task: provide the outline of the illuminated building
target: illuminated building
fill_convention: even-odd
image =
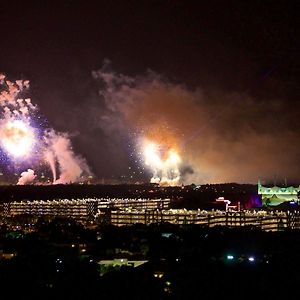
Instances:
[[[69,200],[65,199],[49,201],[27,201],[4,203],[4,214],[8,216],[23,215],[57,217],[70,217],[78,220],[87,221],[91,220],[97,223],[105,223],[117,226],[126,226],[136,224],[171,223],[169,224],[186,225],[194,224],[207,227],[222,226],[234,227],[247,226],[257,227],[267,231],[277,231],[286,228],[296,228],[300,229],[300,211],[289,212],[271,211],[254,211],[246,210],[238,211],[228,208],[228,210],[205,210],[169,209],[170,199],[112,199],[108,198],[94,199],[76,199]]]
[[[167,209],[170,203],[170,199],[132,199],[106,198],[94,199],[89,198],[85,199],[73,199],[43,200],[25,201],[4,203],[4,214],[8,216],[11,215],[20,215],[22,214],[39,216],[70,217],[77,219],[94,219],[99,211],[109,209],[124,209],[129,208],[154,210],[155,209]]]
[[[134,268],[139,267],[144,264],[148,262],[147,260],[129,260],[126,258],[119,258],[121,259],[106,260],[102,260],[98,262],[98,263],[100,267],[100,274],[101,276],[110,271],[119,269],[124,266],[126,267],[130,267]]]
[[[276,186],[270,187],[266,187],[261,185],[260,181],[258,181],[258,194],[260,195],[262,202],[263,206],[275,206],[285,202],[292,202],[290,201],[297,202],[298,200],[298,194],[300,190],[300,186],[298,187],[288,186],[290,187],[280,187]]]
[[[91,200],[71,200],[66,199],[62,200],[51,200],[45,201],[41,200],[16,202],[4,203],[4,213],[7,215],[28,215],[43,216],[72,217],[78,219],[86,219],[93,216],[97,210],[96,202]]]
[[[110,216],[110,224],[118,226],[125,226],[139,223],[143,224],[160,223],[166,222],[167,223],[182,225],[196,224],[209,227],[220,226],[236,227],[239,226],[252,226],[260,228],[267,231],[276,231],[287,227],[294,228],[300,228],[300,213],[298,212],[292,215],[287,212],[275,212],[261,211],[257,212],[253,211],[228,211],[215,210],[210,211],[202,210],[171,209],[167,210],[145,210],[127,209],[125,210],[112,210]]]
[[[122,209],[126,208],[145,209],[169,209],[170,199],[136,199],[113,198],[111,199],[103,198],[99,200],[98,201],[98,207],[99,209],[104,208],[117,208]]]

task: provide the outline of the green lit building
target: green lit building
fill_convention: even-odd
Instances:
[[[290,187],[280,187],[276,186],[270,187],[266,187],[261,185],[260,181],[258,181],[258,193],[260,196],[262,201],[262,205],[265,206],[275,206],[285,202],[295,201],[295,202],[299,200],[298,198],[298,194],[300,190],[300,186],[298,187],[288,186]]]

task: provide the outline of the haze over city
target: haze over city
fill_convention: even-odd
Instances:
[[[15,162],[2,145],[2,171],[20,174],[32,169],[38,176],[45,171],[54,183],[77,182],[90,175],[108,182],[159,182],[163,184],[217,183],[224,182],[256,183],[259,177],[269,182],[276,179],[299,182],[299,53],[296,3],[292,1],[287,5],[280,1],[274,4],[257,1],[247,4],[233,1],[231,6],[219,1],[207,3],[192,1],[187,5],[177,1],[123,3],[119,2],[97,4],[72,1],[40,3],[31,1],[24,3],[6,3],[1,6],[2,27],[5,32],[0,63],[0,70],[6,76],[4,80],[30,82],[26,96],[39,112],[29,112],[32,126],[42,128],[36,138],[44,144],[37,150],[28,149],[27,153],[33,161]],[[45,157],[36,158],[46,151],[47,161],[57,160],[46,168]]]

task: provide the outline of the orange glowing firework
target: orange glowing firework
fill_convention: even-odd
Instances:
[[[169,185],[171,186],[178,185],[180,177],[179,167],[181,159],[177,151],[173,148],[166,145],[158,144],[149,140],[145,140],[143,144],[143,151],[145,160],[145,164],[151,168],[153,172],[153,175],[151,179],[151,183],[158,183],[162,185]]]
[[[0,128],[0,136],[2,145],[5,150],[11,155],[15,157],[27,157],[30,153],[30,152],[33,147],[35,139],[34,131],[29,125],[24,122],[20,120],[10,120],[3,124]]]

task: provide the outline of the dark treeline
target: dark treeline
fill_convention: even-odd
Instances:
[[[169,198],[176,201],[172,203],[174,207],[180,206],[190,209],[198,208],[202,205],[206,206],[220,196],[226,197],[236,204],[239,200],[242,204],[246,204],[252,201],[251,198],[255,197],[257,189],[257,185],[228,183],[229,184],[213,184],[198,186],[193,185],[176,187],[160,187],[154,184],[136,185],[82,185],[78,184],[56,185],[12,185],[0,186],[0,203],[6,202],[26,200],[40,200],[90,198],[104,197],[117,198]]]
[[[0,201],[5,202],[5,201],[32,200],[41,200],[64,199],[95,197],[133,197],[135,190],[139,188],[142,189],[142,186],[138,186],[132,192],[131,186],[125,185],[90,185],[68,184],[63,185],[18,185],[0,186]]]

